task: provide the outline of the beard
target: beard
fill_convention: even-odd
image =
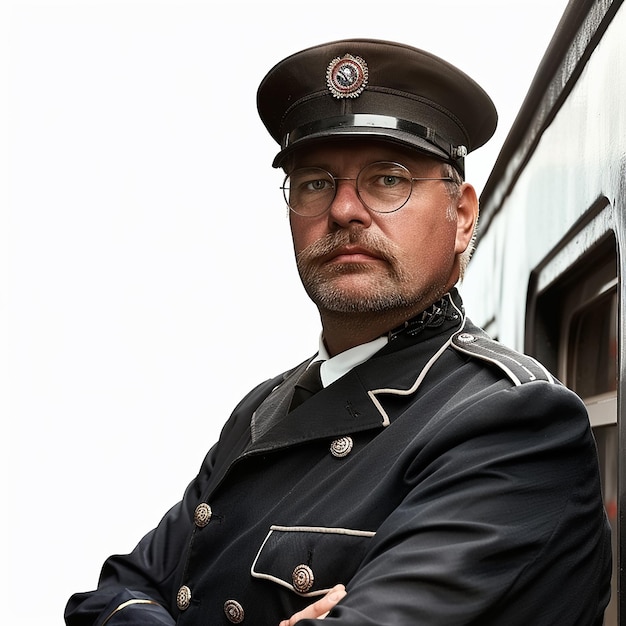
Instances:
[[[299,274],[306,292],[319,309],[340,313],[380,313],[394,309],[409,308],[421,302],[425,295],[416,288],[416,283],[402,267],[399,256],[400,248],[392,242],[361,227],[358,227],[331,233],[302,250],[297,256],[296,261]],[[348,244],[358,245],[370,251],[382,261],[374,263],[325,263],[325,259],[337,249]],[[358,287],[349,284],[358,280]]]

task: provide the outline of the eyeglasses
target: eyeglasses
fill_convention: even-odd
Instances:
[[[363,205],[372,211],[379,213],[390,213],[398,210],[404,206],[412,195],[415,182],[428,181],[454,181],[449,177],[412,177],[410,171],[403,165],[393,162],[375,162],[364,167],[355,178],[335,177],[326,170],[316,167],[299,168],[287,175],[281,188],[288,206],[296,214],[307,217],[314,217],[322,214],[328,210],[335,198],[339,181],[355,180],[356,192]]]

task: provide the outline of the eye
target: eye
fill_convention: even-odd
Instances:
[[[332,188],[332,182],[326,179],[314,179],[316,180],[311,180],[306,183],[304,187],[308,191],[314,192],[319,191],[324,191]]]
[[[392,174],[384,174],[383,176],[382,174],[376,183],[386,187],[392,187],[397,185],[401,183],[403,179],[399,176],[396,176]]]
[[[283,194],[288,205],[295,213],[306,216],[314,216],[323,213],[331,203],[335,188],[333,176],[322,168],[298,168],[286,177],[283,187]]]
[[[408,170],[403,166],[399,164],[391,162],[377,162],[369,165],[362,170],[359,176],[361,187],[384,192],[403,186],[410,182],[411,176]]]
[[[294,171],[287,179],[288,185],[293,193],[305,195],[309,195],[332,191],[334,186],[332,177],[324,170],[317,168],[302,168]]]
[[[411,182],[410,173],[402,166],[398,164],[385,162],[381,162],[372,164],[362,170],[359,179],[359,186],[365,193],[380,194],[395,193],[400,193],[404,194],[406,189],[411,187]]]

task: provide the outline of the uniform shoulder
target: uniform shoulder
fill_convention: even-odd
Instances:
[[[451,344],[453,348],[460,352],[476,359],[491,363],[499,368],[516,386],[521,384],[540,380],[552,383],[558,382],[543,365],[533,358],[510,348],[493,339],[480,328],[473,326],[466,326],[451,337]]]

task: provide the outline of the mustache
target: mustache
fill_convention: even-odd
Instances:
[[[328,234],[299,252],[296,258],[297,266],[301,268],[320,258],[330,255],[336,250],[349,244],[361,246],[394,266],[397,259],[396,250],[397,246],[383,237],[377,234],[362,228],[343,230]]]

